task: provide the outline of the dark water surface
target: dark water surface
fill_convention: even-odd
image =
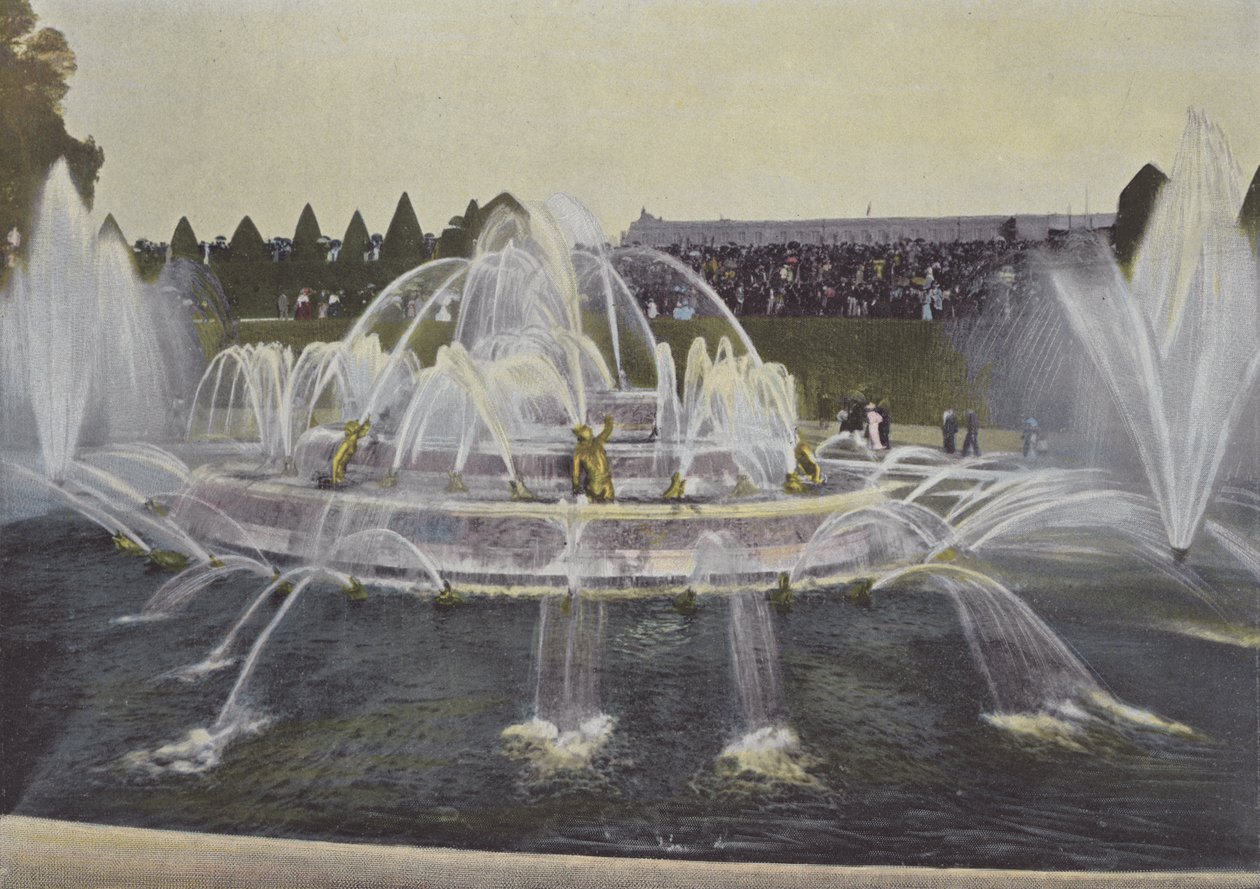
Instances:
[[[1020,595],[1081,655],[1116,699],[1195,729],[1191,737],[1125,720],[1094,719],[1078,736],[1008,732],[981,718],[992,705],[949,600],[901,590],[859,608],[837,593],[802,595],[790,613],[773,615],[789,723],[801,740],[797,761],[811,780],[793,785],[722,768],[718,756],[740,733],[724,598],[702,597],[698,615],[680,617],[665,597],[607,604],[600,698],[617,726],[590,769],[546,775],[505,753],[502,729],[532,716],[538,601],[480,598],[447,613],[413,596],[374,591],[365,602],[350,602],[332,585],[305,591],[270,640],[244,693],[250,708],[269,724],[228,744],[218,765],[197,774],[158,773],[128,764],[129,753],[156,749],[213,723],[235,680],[241,660],[194,683],[164,675],[203,659],[263,584],[238,575],[212,585],[184,612],[162,622],[118,624],[113,619],[136,612],[168,577],[113,552],[103,531],[57,515],[0,527],[3,810],[14,813],[144,827],[509,850],[857,864],[1116,869],[1251,868],[1257,866],[1257,650],[1196,639],[1152,623],[1144,602],[1182,602],[1186,597],[1129,581],[1123,576],[1067,579],[1050,592],[1030,584]],[[251,622],[236,650],[241,656],[280,604],[276,600]]]

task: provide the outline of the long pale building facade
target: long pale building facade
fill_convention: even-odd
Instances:
[[[979,216],[859,218],[749,221],[740,220],[692,221],[668,220],[653,215],[644,210],[621,236],[621,246],[718,245],[730,243],[746,246],[788,243],[827,245],[854,243],[878,244],[920,239],[931,242],[990,240],[1001,238],[1034,241],[1046,240],[1055,232],[1084,231],[1109,228],[1114,222],[1115,214],[1070,215],[1066,214],[1026,214]]]

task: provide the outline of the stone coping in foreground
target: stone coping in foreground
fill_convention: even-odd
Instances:
[[[1017,889],[1031,887],[1257,887],[1260,874],[1248,872],[1066,872],[726,863],[493,852],[277,839],[106,826],[9,815],[0,818],[0,886],[29,889],[80,889],[197,889],[329,887],[482,887],[486,889],[569,886],[632,889],[647,887],[765,887],[769,889],[808,887],[865,887],[869,889],[933,889],[951,887],[982,889]]]

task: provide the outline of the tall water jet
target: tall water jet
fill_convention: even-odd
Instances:
[[[1051,270],[1055,291],[1073,330],[1103,376],[1134,443],[1161,514],[1173,556],[1184,561],[1202,521],[1231,436],[1260,376],[1260,282],[1256,253],[1237,220],[1242,199],[1237,166],[1221,131],[1201,112],[1191,110],[1169,181],[1161,191],[1129,276],[1100,243],[1074,265],[1059,263]]]
[[[541,773],[586,768],[611,735],[614,720],[600,710],[600,677],[606,612],[604,603],[589,601],[575,591],[568,594],[544,597],[541,601],[535,662],[535,690],[532,720],[509,727],[502,732],[509,752],[530,760]]]
[[[169,415],[181,395],[172,382],[187,378],[171,362],[200,361],[194,336],[179,337],[183,353],[172,353],[162,338],[192,329],[186,308],[164,293],[153,293],[140,282],[125,245],[111,232],[98,237],[96,225],[73,185],[65,160],[54,163],[34,214],[27,260],[15,269],[0,307],[0,387],[0,424],[7,440],[21,447],[36,444],[45,474],[57,482],[63,480],[76,450],[85,441],[129,441],[170,435]]]
[[[730,646],[735,687],[740,705],[743,731],[747,734],[779,724],[787,717],[779,673],[778,652],[767,603],[764,594],[752,592],[735,594],[730,597]]]

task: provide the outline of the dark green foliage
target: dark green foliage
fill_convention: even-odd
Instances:
[[[1253,243],[1260,239],[1260,167],[1258,167],[1246,194],[1239,216],[1239,225],[1251,236]]]
[[[958,412],[976,408],[984,421],[987,377],[979,375],[969,383],[965,359],[951,346],[948,325],[936,322],[816,318],[771,318],[747,315],[740,320],[764,360],[783,363],[796,379],[801,418],[817,418],[824,396],[836,406],[847,393],[860,389],[871,400],[887,399],[896,423],[938,425],[943,407],[952,406]],[[721,335],[731,335],[731,327],[719,318],[699,318],[685,322],[661,317],[650,325],[657,339],[670,344],[679,381],[684,378],[687,352],[694,337],[704,336],[713,352]],[[743,351],[741,343],[732,336],[737,354]],[[821,418],[834,422],[834,414]]]
[[[453,217],[449,220],[448,225],[439,238],[437,248],[437,256],[443,258],[470,256],[479,233],[482,214],[475,199],[470,201],[463,215]]]
[[[342,244],[337,258],[337,262],[362,262],[365,253],[370,249],[370,235],[360,212],[356,209],[342,239]]]
[[[300,215],[293,238],[293,251],[291,257],[292,261],[302,261],[319,260],[324,257],[318,242],[322,235],[319,225],[311,205],[307,203],[304,207]]]
[[[407,193],[403,192],[399,200],[385,236],[381,251],[381,260],[388,261],[418,263],[426,258],[423,233]]]
[[[462,226],[448,226],[439,236],[435,254],[439,258],[464,257],[469,255],[472,245]]]
[[[73,181],[86,202],[91,203],[104,154],[91,137],[81,141],[68,135],[62,117],[61,102],[68,90],[67,80],[77,68],[75,57],[62,33],[49,27],[34,31],[37,20],[28,0],[0,0],[0,230],[6,231],[14,225],[26,229],[32,205],[50,166],[61,156],[66,158]]]
[[[1142,168],[1122,191],[1119,197],[1112,237],[1114,250],[1121,265],[1126,266],[1133,260],[1160,191],[1169,178],[1153,165],[1148,163]]]
[[[229,260],[236,262],[256,262],[269,260],[270,255],[263,238],[248,214],[241,221],[236,228],[229,243]]]
[[[197,260],[202,259],[202,252],[198,244],[198,240],[186,216],[181,217],[171,238],[170,245],[172,256],[176,258],[189,258]]]

